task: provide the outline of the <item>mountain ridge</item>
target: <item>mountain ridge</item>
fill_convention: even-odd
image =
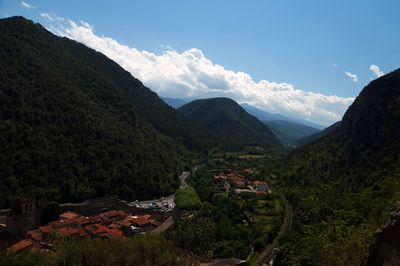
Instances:
[[[281,256],[278,260],[291,264],[298,260],[308,264],[342,265],[349,262],[353,265],[361,265],[367,252],[374,232],[386,222],[390,208],[398,198],[398,191],[400,191],[400,157],[398,152],[400,145],[400,70],[396,70],[371,82],[365,87],[346,112],[340,125],[335,129],[321,138],[292,152],[285,167],[290,169],[282,179],[281,187],[285,187],[285,193],[295,207],[296,215],[293,222],[297,224],[295,231],[289,236],[281,251]],[[291,254],[290,258],[283,254]],[[322,247],[316,250],[316,246]]]
[[[217,136],[224,147],[227,148],[239,149],[248,146],[262,146],[266,148],[280,148],[280,143],[269,129],[260,121],[246,112],[240,105],[231,99],[222,97],[215,98],[196,100],[189,103],[179,108],[178,110],[187,117],[191,119],[199,125],[212,132]]]

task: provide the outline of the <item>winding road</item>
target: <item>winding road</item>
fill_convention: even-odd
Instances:
[[[187,183],[186,182],[187,177],[189,177],[190,173],[191,172],[184,172],[179,176],[180,184],[181,182],[180,188],[182,189],[187,188],[189,187]]]

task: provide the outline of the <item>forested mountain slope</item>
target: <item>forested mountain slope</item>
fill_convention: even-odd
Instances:
[[[307,136],[296,141],[296,144],[300,146],[308,144],[313,142],[329,134],[334,131],[340,127],[341,121],[339,121],[335,123],[328,127],[323,130],[311,135]]]
[[[291,146],[295,144],[297,140],[298,140],[311,135],[316,134],[321,130],[294,122],[285,120],[274,120],[272,121],[263,121],[274,134],[278,139],[284,146]]]
[[[400,141],[400,69],[371,82],[366,86],[345,114],[339,128],[322,138],[295,151],[281,170],[289,169],[282,179],[282,186],[286,189],[286,194],[294,206],[295,212],[294,229],[282,247],[278,260],[280,264],[290,265],[294,263],[334,265],[360,265],[368,249],[374,231],[386,222],[388,211],[400,195],[400,159],[399,155]]]
[[[249,146],[260,146],[271,149],[275,149],[280,147],[280,143],[269,129],[269,128],[256,118],[249,114],[238,104],[234,101],[228,98],[211,98],[209,99],[195,100],[179,108],[178,111],[199,125],[213,133],[219,139],[223,149],[234,150],[240,149]]]
[[[30,195],[60,201],[81,200],[87,197],[114,194],[124,198],[147,197],[173,191],[175,176],[182,168],[182,158],[190,157],[181,143],[187,147],[206,150],[211,143],[208,135],[158,98],[158,96],[114,62],[102,54],[72,40],[55,36],[41,26],[21,17],[14,17],[0,20],[0,98],[0,206],[7,206],[14,195]]]

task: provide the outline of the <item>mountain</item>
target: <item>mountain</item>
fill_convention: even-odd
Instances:
[[[164,97],[160,97],[162,100],[170,106],[176,109],[188,103],[189,101],[181,99],[175,98]]]
[[[321,130],[315,128],[289,121],[285,120],[275,120],[271,121],[263,121],[268,127],[275,135],[281,143],[285,146],[291,146],[295,144],[297,140],[301,139],[314,134],[318,134]]]
[[[284,120],[288,120],[290,119],[282,115],[268,112],[261,109],[253,106],[246,103],[244,103],[240,105],[249,113],[257,118],[261,121],[265,121]]]
[[[399,199],[400,183],[400,158],[399,154],[400,144],[400,70],[396,70],[371,82],[363,90],[346,112],[340,125],[327,135],[297,150],[291,154],[288,162],[282,165],[281,173],[286,172],[281,181],[281,186],[285,188],[285,193],[295,209],[294,229],[281,248],[277,263],[291,265],[300,261],[305,265],[361,265],[375,231],[385,223],[389,215],[390,207]]]
[[[299,124],[301,124],[314,128],[322,130],[326,127],[309,121],[304,119],[297,118],[284,116],[279,114],[271,113],[261,109],[253,106],[246,103],[244,103],[240,105],[249,113],[257,118],[262,121],[270,121],[281,120],[290,121]]]
[[[54,35],[41,26],[21,17],[13,17],[0,20],[0,60],[2,64],[0,74],[0,206],[8,206],[14,195],[23,195],[60,201],[78,201],[88,197],[115,194],[126,199],[149,197],[172,192],[177,184],[176,175],[192,155],[184,148],[206,150],[213,144],[209,134],[198,127],[165,103],[154,93],[117,64],[100,53],[72,40]]]
[[[195,100],[179,108],[178,111],[199,125],[214,133],[220,141],[223,149],[237,150],[245,147],[246,146],[261,146],[267,148],[280,148],[280,143],[279,142],[267,126],[266,126],[256,118],[249,114],[238,104],[234,101],[228,98],[212,98],[210,99]]]
[[[303,138],[297,140],[296,144],[300,146],[305,145],[311,143],[316,140],[321,138],[324,136],[325,136],[339,128],[341,124],[341,121],[339,121],[335,123],[328,127],[323,130],[311,135],[303,137]]]

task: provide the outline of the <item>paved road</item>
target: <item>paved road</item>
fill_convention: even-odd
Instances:
[[[161,225],[150,231],[151,234],[160,234],[166,231],[174,224],[174,220],[173,216],[171,216],[161,224]]]
[[[179,177],[180,183],[181,183],[180,187],[181,189],[188,188],[189,186],[186,182],[187,177],[189,177],[190,173],[191,172],[183,172]]]
[[[279,241],[282,237],[290,228],[292,224],[293,212],[291,207],[286,199],[282,193],[280,196],[283,203],[285,207],[285,217],[283,225],[281,227],[280,231],[278,235],[270,245],[266,246],[263,252],[259,255],[257,261],[256,259],[255,265],[261,265],[265,266],[272,265],[272,263],[271,262],[274,256],[274,251],[277,247],[279,243]]]

